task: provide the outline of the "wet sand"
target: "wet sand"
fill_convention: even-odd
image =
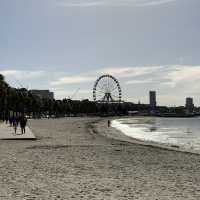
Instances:
[[[29,123],[32,131],[38,139],[35,141],[0,141],[0,199],[4,200],[11,199],[39,199],[43,200],[48,199],[85,199],[119,200],[136,199],[145,200],[192,199],[200,199],[200,155],[166,150],[158,148],[131,143],[124,136],[117,133],[114,129],[106,127],[106,121],[101,122],[100,118],[69,118],[67,119],[57,119],[31,120]]]

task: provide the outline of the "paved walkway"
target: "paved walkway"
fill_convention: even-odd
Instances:
[[[18,139],[36,139],[35,135],[32,132],[29,127],[26,127],[26,132],[25,134],[21,134],[21,128],[18,126],[16,134],[14,132],[14,128],[9,126],[9,124],[1,123],[0,124],[0,140],[5,139],[15,139],[13,140]]]

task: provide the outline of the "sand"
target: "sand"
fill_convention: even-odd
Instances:
[[[122,141],[127,139],[123,135],[112,138],[117,132],[111,128],[107,129],[105,120],[99,124],[100,118],[69,118],[67,119],[53,119],[33,120],[29,121],[30,127],[32,131],[39,140],[33,141],[15,140],[9,141],[0,140],[0,199],[4,200],[11,199],[21,200],[24,199],[38,199],[42,200],[51,199],[79,199],[88,200],[93,199],[112,200],[125,200],[129,199],[150,200],[194,199],[196,200],[200,199],[200,156],[194,154],[171,151],[153,147]]]

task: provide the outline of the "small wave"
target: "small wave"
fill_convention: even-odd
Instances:
[[[116,128],[128,136],[139,140],[152,142],[169,145],[169,146],[179,148],[181,147],[189,149],[195,149],[200,151],[200,147],[199,118],[192,119],[184,119],[180,118],[172,119],[168,118],[148,117],[133,118],[116,120],[112,120],[112,127]]]

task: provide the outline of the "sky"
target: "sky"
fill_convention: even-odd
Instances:
[[[110,74],[117,78],[122,88],[122,99],[126,101],[149,103],[148,90],[156,90],[158,105],[185,105],[185,97],[193,97],[196,106],[200,106],[200,33],[200,0],[194,0],[0,0],[0,72],[13,87],[25,87],[29,89],[49,89],[54,92],[56,99],[72,97],[76,99],[83,99],[88,98],[92,100],[92,92],[95,79],[104,74]],[[73,95],[78,89],[77,94]]]

